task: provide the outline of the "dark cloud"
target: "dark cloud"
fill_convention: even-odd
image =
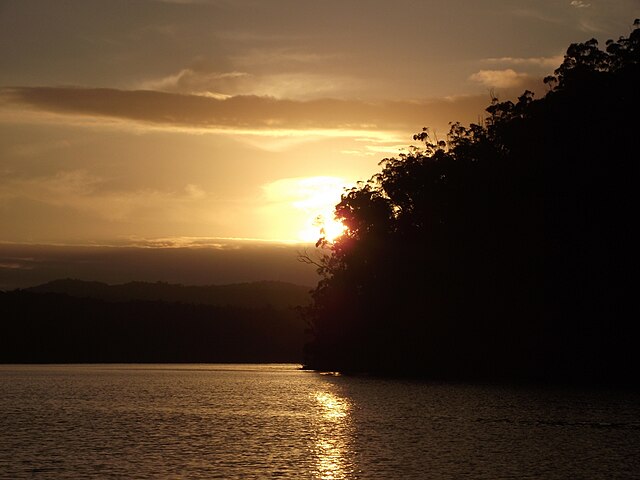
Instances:
[[[131,281],[164,281],[189,285],[225,284],[265,280],[277,280],[312,286],[318,281],[314,267],[298,261],[298,256],[303,248],[299,245],[248,242],[224,240],[214,245],[194,247],[168,247],[162,242],[148,242],[154,247],[128,246],[69,246],[6,244],[0,245],[0,289],[6,290],[37,285],[57,278],[72,278],[101,281],[108,283],[119,283]]]
[[[414,131],[422,126],[443,125],[450,121],[475,121],[489,102],[488,94],[424,101],[391,101],[369,102],[354,100],[326,99],[303,101],[254,96],[236,96],[224,99],[203,96],[140,90],[132,91],[102,88],[35,87],[14,87],[1,89],[2,96],[6,102],[55,113],[114,118],[159,125],[196,128],[257,129],[261,130],[284,129],[300,130],[311,129],[394,130]]]

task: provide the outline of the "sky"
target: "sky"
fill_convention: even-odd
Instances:
[[[0,0],[0,287],[28,283],[40,262],[62,262],[53,252],[109,249],[112,264],[122,265],[121,278],[140,279],[141,271],[131,267],[129,249],[155,249],[158,265],[171,256],[159,254],[174,249],[198,250],[204,262],[224,252],[246,252],[243,262],[255,265],[254,270],[224,264],[225,275],[177,275],[169,260],[157,281],[177,279],[187,283],[277,279],[302,281],[296,253],[316,241],[321,227],[339,229],[332,221],[332,209],[343,190],[377,173],[380,159],[397,154],[413,143],[412,135],[426,126],[443,139],[451,121],[478,122],[493,93],[501,99],[513,98],[528,88],[543,96],[546,88],[540,80],[559,65],[568,45],[595,37],[600,41],[629,34],[634,18],[640,17],[640,0],[452,0],[447,2],[424,0],[323,0]],[[285,250],[291,253],[280,269],[262,269]],[[113,278],[97,267],[80,273],[98,279]],[[70,267],[54,269],[57,275],[78,273]],[[313,269],[307,268],[304,282],[312,284]]]

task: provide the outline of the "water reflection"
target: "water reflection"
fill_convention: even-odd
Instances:
[[[335,386],[328,384],[325,389],[315,392],[315,398],[318,414],[316,420],[314,452],[315,462],[314,478],[326,480],[336,480],[351,477],[354,471],[352,448],[352,424],[350,414],[353,405],[348,399],[339,395]]]

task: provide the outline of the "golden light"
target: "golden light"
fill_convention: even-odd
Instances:
[[[338,203],[347,183],[344,179],[336,177],[322,176],[304,177],[281,179],[264,186],[266,196],[272,207],[269,213],[271,217],[279,217],[282,221],[290,226],[290,231],[287,235],[294,241],[310,242],[315,243],[321,236],[331,242],[345,231],[345,226],[334,218],[334,206]],[[280,228],[284,229],[283,225],[277,224]]]
[[[316,463],[313,477],[324,480],[339,480],[352,477],[354,470],[354,458],[351,450],[352,432],[350,413],[352,406],[349,400],[327,389],[324,389],[315,393],[315,398],[318,408],[318,415],[315,426],[316,438],[314,451]]]
[[[322,411],[323,417],[332,421],[339,421],[347,417],[350,406],[348,401],[329,392],[317,392],[315,396],[316,400],[320,406]]]
[[[345,226],[334,218],[335,205],[340,201],[340,197],[344,190],[345,184],[343,179],[332,177],[309,177],[299,179],[298,186],[301,199],[292,203],[295,208],[305,212],[307,219],[305,224],[298,234],[299,239],[306,242],[314,242],[322,237],[331,242],[345,231]]]

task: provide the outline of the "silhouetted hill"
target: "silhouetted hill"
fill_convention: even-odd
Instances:
[[[125,284],[111,285],[99,282],[74,279],[60,279],[24,290],[35,293],[58,293],[80,298],[89,298],[110,301],[125,301],[134,300],[176,302],[217,306],[231,306],[252,308],[263,307],[284,308],[305,305],[310,301],[309,288],[284,282],[268,281],[225,285],[191,286],[161,282],[152,283],[146,282],[130,282]]]
[[[301,362],[304,326],[294,308],[219,306],[175,302],[134,300],[112,301],[54,293],[36,293],[32,291],[15,290],[10,292],[0,292],[0,363],[100,363],[104,362],[127,363],[132,362],[175,363],[208,362]],[[91,282],[75,282],[76,287],[103,287]]]

